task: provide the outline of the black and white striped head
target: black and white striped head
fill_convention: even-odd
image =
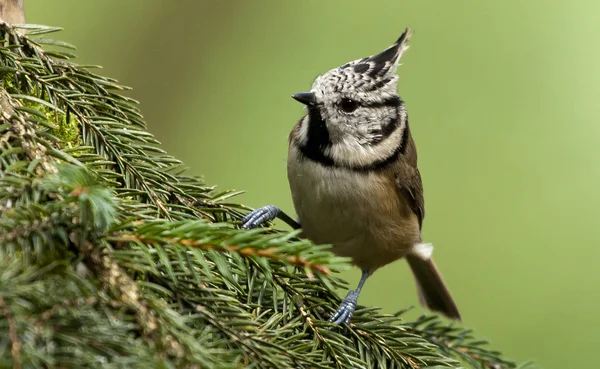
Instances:
[[[402,53],[409,47],[406,43],[410,36],[408,28],[394,44],[379,54],[353,61],[331,70],[315,79],[310,91],[293,95],[295,99],[307,105],[308,113],[302,120],[294,140],[303,154],[309,158],[326,164],[359,168],[371,166],[375,163],[386,160],[400,149],[407,123],[406,113],[404,105],[397,92],[398,77],[396,73]]]

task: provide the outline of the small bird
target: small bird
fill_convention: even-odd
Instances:
[[[349,323],[366,279],[378,269],[400,258],[406,258],[415,277],[421,304],[452,319],[460,320],[460,314],[432,258],[433,245],[421,242],[421,229],[425,213],[422,183],[418,168],[416,147],[410,132],[406,108],[397,91],[398,77],[396,73],[401,56],[408,48],[410,30],[406,29],[394,44],[378,54],[349,62],[316,78],[310,91],[294,94],[293,98],[306,106],[307,113],[295,126],[290,134],[287,166],[289,183],[299,224],[275,206],[271,205],[254,210],[242,220],[242,228],[253,228],[278,217],[296,228],[302,228],[304,236],[318,244],[331,244],[335,254],[352,258],[354,264],[362,269],[362,276],[356,290],[351,290],[329,321],[335,324]]]

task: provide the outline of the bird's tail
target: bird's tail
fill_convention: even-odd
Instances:
[[[450,293],[444,282],[442,277],[431,257],[424,258],[421,254],[415,253],[407,255],[407,260],[415,278],[419,295],[419,299],[421,304],[432,311],[438,312],[451,319],[461,320],[460,314]]]

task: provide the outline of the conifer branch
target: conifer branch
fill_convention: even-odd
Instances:
[[[277,248],[271,247],[264,249],[223,244],[219,245],[209,243],[205,243],[200,240],[194,239],[182,239],[169,237],[170,232],[167,231],[162,234],[146,236],[127,234],[116,234],[112,236],[117,246],[126,247],[128,242],[140,242],[148,245],[155,244],[160,244],[164,246],[172,244],[179,244],[185,247],[191,247],[203,250],[213,250],[237,253],[244,257],[259,257],[282,262],[326,275],[332,272],[327,266],[311,262],[307,258],[302,256],[282,254]],[[177,226],[177,224],[171,226]]]
[[[456,326],[443,324],[436,316],[422,316],[417,320],[410,323],[411,331],[425,338],[448,354],[460,360],[470,363],[472,367],[484,369],[510,368],[517,366],[514,362],[503,359],[499,352],[486,350],[481,347],[489,343],[484,340],[477,340],[473,338],[471,330],[466,329]]]
[[[471,337],[472,332],[426,318],[409,323],[374,309],[359,306],[346,330],[331,325],[327,320],[340,299],[334,290],[346,284],[334,275],[349,266],[346,259],[331,254],[327,247],[296,239],[299,233],[263,229],[247,231],[235,227],[248,208],[231,200],[240,191],[220,191],[184,174],[179,161],[162,151],[146,127],[135,101],[118,93],[126,88],[114,80],[91,73],[88,68],[71,63],[70,45],[46,37],[59,28],[26,25],[27,37],[2,22],[0,32],[0,136],[0,316],[0,357],[14,367],[121,367],[232,368],[417,368],[452,367],[491,368],[516,368],[514,364]],[[59,51],[45,51],[41,45],[60,47]]]
[[[13,363],[13,369],[22,369],[21,353],[22,345],[17,329],[17,325],[14,317],[12,313],[6,303],[4,299],[0,296],[0,310],[4,316],[7,322],[9,330],[9,336],[11,343],[11,352]]]

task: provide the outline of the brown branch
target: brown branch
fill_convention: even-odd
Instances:
[[[486,368],[493,369],[501,369],[501,366],[498,364],[486,359],[482,357],[478,354],[473,352],[467,348],[460,346],[453,346],[455,349],[467,355],[483,364]]]
[[[18,112],[17,109],[23,105],[19,100],[13,99],[10,95],[4,88],[0,86],[0,122],[6,122],[11,126],[11,130],[6,135],[8,139],[13,138],[19,141],[19,146],[23,148],[31,161],[39,160],[41,165],[36,166],[36,171],[38,174],[49,173],[56,173],[56,168],[50,162],[47,152],[47,148],[36,140],[37,132],[36,128],[29,119],[29,114],[24,112]],[[1,142],[3,145],[7,138],[3,138]]]
[[[107,293],[116,295],[121,303],[126,307],[135,313],[135,317],[139,325],[142,329],[143,336],[148,340],[155,343],[160,347],[166,348],[169,354],[178,357],[183,357],[185,353],[180,344],[171,334],[161,335],[159,328],[162,322],[143,295],[135,281],[113,261],[103,248],[97,247],[86,241],[83,250],[86,259],[86,263],[97,275],[104,289]]]
[[[461,353],[482,364],[485,368],[492,369],[500,369],[502,368],[501,364],[496,363],[474,352],[467,347],[462,346],[444,338],[431,335],[427,332],[414,328],[409,328],[409,330],[418,335],[430,340],[434,344],[441,348],[446,348],[457,351]],[[430,337],[426,338],[429,334]]]
[[[140,242],[146,244],[160,243],[169,244],[179,244],[183,246],[206,250],[224,251],[237,253],[244,257],[253,256],[263,257],[275,261],[283,261],[296,266],[307,268],[325,275],[331,273],[330,269],[324,265],[312,263],[303,257],[278,253],[276,248],[273,247],[265,249],[261,249],[250,247],[244,247],[232,245],[217,245],[204,243],[198,240],[171,238],[163,238],[159,240],[151,239],[131,234],[117,234],[113,236],[118,246],[124,244],[131,242]]]
[[[39,314],[41,322],[37,322],[39,323],[46,322],[59,312],[59,310],[69,308],[76,308],[80,309],[85,306],[90,305],[94,305],[99,303],[99,298],[92,296],[86,297],[79,297],[75,299],[66,301],[62,301],[54,305],[54,306]],[[113,308],[121,308],[122,306],[116,304],[111,300],[109,304],[113,303]]]
[[[7,320],[9,328],[9,335],[11,342],[11,353],[13,360],[13,369],[22,369],[21,352],[22,344],[18,336],[15,318],[7,305],[4,299],[0,296],[0,308]]]
[[[291,300],[298,310],[308,326],[320,343],[324,345],[326,350],[327,350],[335,363],[336,367],[343,367],[343,363],[336,354],[335,351],[331,345],[322,335],[319,331],[319,329],[314,323],[310,315],[306,310],[303,305],[301,301],[302,297],[295,289],[282,279],[276,276],[275,279],[282,289],[291,296]]]
[[[403,353],[397,350],[385,349],[390,353],[398,355],[409,364],[412,369],[420,369],[421,367],[415,360],[416,356],[414,357]],[[371,339],[373,335],[372,332],[357,328],[352,322],[351,325],[355,330],[356,334],[363,336],[367,339]],[[397,332],[400,330],[396,330],[393,332]]]
[[[401,353],[399,354],[406,360],[407,360],[412,367],[416,369],[419,369],[420,367],[412,358]]]

